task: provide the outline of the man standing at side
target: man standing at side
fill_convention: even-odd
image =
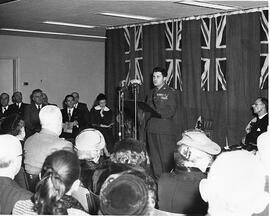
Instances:
[[[22,93],[18,91],[17,91],[13,93],[12,99],[13,103],[10,107],[13,112],[14,113],[18,113],[24,120],[24,113],[26,108],[29,104],[24,103],[22,102],[23,96],[22,98]]]
[[[34,134],[35,133],[40,131],[41,127],[40,125],[39,114],[40,111],[43,106],[42,101],[43,103],[42,96],[42,90],[40,89],[36,89],[32,92],[31,96],[31,100],[32,100],[30,105],[26,107],[24,117],[26,134],[26,138]]]
[[[156,112],[155,116],[152,115],[147,124],[147,138],[150,158],[152,163],[153,173],[157,179],[163,172],[169,172],[173,167],[173,154],[176,144],[175,126],[173,122],[173,118],[176,113],[177,104],[176,103],[175,90],[171,88],[166,84],[166,79],[167,73],[164,68],[157,67],[153,69],[153,83],[155,87],[151,92],[147,100],[148,105],[153,108]]]
[[[11,214],[13,208],[16,202],[20,200],[26,200],[31,198],[32,194],[28,191],[20,187],[14,180],[14,178],[18,173],[21,167],[22,157],[22,149],[20,141],[15,137],[11,135],[0,135],[0,214],[4,214],[6,215]]]
[[[80,102],[79,101],[79,93],[77,92],[73,92],[72,95],[74,98],[74,108],[79,110],[81,110],[79,111],[83,113],[83,121],[81,126],[83,127],[81,128],[87,128],[88,125],[87,125],[89,121],[89,111],[87,107],[87,104]]]

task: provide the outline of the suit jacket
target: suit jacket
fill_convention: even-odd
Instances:
[[[40,132],[41,128],[39,117],[39,111],[34,103],[31,104],[25,107],[24,117],[25,125],[26,138],[32,135],[37,132]]]
[[[0,177],[0,205],[1,209],[0,210],[0,214],[11,214],[12,212],[12,210],[16,202],[20,200],[25,200],[30,199],[32,195],[31,192],[28,191],[22,188],[13,180],[7,177]]]
[[[72,115],[70,119],[70,121],[68,115],[67,108],[61,110],[62,113],[63,123],[68,122],[78,121],[79,127],[75,126],[73,127],[72,134],[71,134],[64,132],[61,135],[61,137],[68,138],[75,138],[81,130],[85,129],[86,128],[86,124],[87,122],[85,118],[84,117],[83,112],[79,109],[74,108],[73,111]]]
[[[162,174],[158,182],[158,201],[159,209],[165,211],[175,213],[188,214],[200,214],[204,215],[207,213],[208,205],[202,199],[199,190],[199,184],[201,180],[207,176],[199,170],[188,171],[182,170],[178,170],[173,173],[166,173]]]
[[[81,111],[83,114],[83,116],[85,120],[85,122],[89,124],[89,111],[87,107],[87,104],[79,102],[78,103],[76,110],[77,109],[81,110]]]
[[[26,107],[30,104],[23,103],[22,101],[20,108],[17,108],[19,107],[15,104],[17,103],[15,103],[11,105],[10,106],[13,113],[17,113],[18,114],[24,119],[24,115]]]
[[[3,118],[8,117],[10,115],[14,112],[12,109],[11,105],[9,105],[7,110],[3,113],[2,110],[2,106],[0,106],[0,119]]]
[[[260,134],[267,131],[268,121],[268,114],[267,114],[261,119],[260,120],[257,116],[257,120],[256,122],[251,124],[251,129],[250,133],[247,134],[246,137],[245,143],[248,144],[257,144],[257,139]]]

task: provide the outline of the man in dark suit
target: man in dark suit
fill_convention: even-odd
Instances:
[[[266,98],[262,97],[258,97],[252,106],[254,114],[257,116],[251,120],[248,124],[246,128],[247,133],[244,140],[243,141],[244,146],[248,151],[257,150],[257,139],[260,134],[267,131],[268,123],[268,101]]]
[[[72,95],[74,98],[74,107],[77,109],[81,110],[81,111],[83,114],[84,118],[87,123],[89,122],[89,111],[87,107],[87,104],[80,102],[79,101],[79,93],[77,92],[73,92]]]
[[[25,109],[29,104],[24,103],[22,102],[23,96],[22,98],[22,93],[18,91],[17,91],[13,93],[12,99],[13,103],[10,107],[13,113],[17,113],[18,114],[24,119],[24,115]]]
[[[9,115],[13,113],[10,106],[9,105],[9,95],[6,93],[2,93],[0,96],[1,109],[0,110],[0,119],[2,119],[9,116]]]
[[[65,108],[61,110],[62,114],[63,122],[63,131],[61,135],[61,137],[63,137],[71,141],[75,141],[71,139],[73,139],[77,136],[79,132],[85,128],[86,128],[86,122],[84,118],[83,112],[79,109],[77,109],[74,107],[75,101],[73,96],[71,95],[67,95],[65,98]]]
[[[32,101],[30,105],[26,107],[24,115],[25,126],[26,134],[26,138],[41,130],[41,127],[39,117],[39,112],[43,106],[42,101],[43,103],[42,96],[42,90],[38,89],[35,89],[32,93],[31,97]]]

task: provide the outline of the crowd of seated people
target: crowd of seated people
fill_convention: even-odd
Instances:
[[[235,151],[225,152],[201,130],[193,129],[183,132],[182,137],[177,143],[174,155],[175,167],[170,173],[163,173],[158,180],[154,177],[151,166],[151,162],[144,142],[130,138],[119,141],[109,147],[106,138],[97,125],[93,128],[90,121],[92,112],[88,112],[87,105],[79,102],[79,95],[76,91],[66,96],[64,102],[65,106],[62,110],[55,105],[49,103],[47,95],[37,88],[32,93],[32,102],[28,105],[22,102],[22,96],[21,92],[15,92],[12,97],[13,104],[9,106],[9,95],[5,93],[0,94],[1,109],[0,142],[0,214],[39,214],[106,215],[153,215],[164,216],[171,215],[186,216],[190,215],[227,216],[255,215],[266,216],[269,212],[269,199],[270,149],[269,145],[270,133],[266,132],[257,133],[256,143],[258,151],[251,153],[244,149]],[[265,113],[255,121],[260,121],[265,115],[266,101],[259,99],[254,106],[258,113]],[[93,105],[92,111],[101,116],[110,108],[102,110],[103,104]],[[100,94],[97,99],[98,104],[107,98]]]

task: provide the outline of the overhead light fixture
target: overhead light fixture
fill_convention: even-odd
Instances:
[[[85,28],[94,28],[97,26],[85,25],[81,24],[69,23],[61,22],[49,21],[45,21],[42,23],[55,25],[66,26],[76,27]]]
[[[65,33],[53,32],[41,31],[29,30],[21,29],[5,28],[0,28],[0,30],[7,31],[17,32],[32,33],[42,34],[55,35],[70,36],[77,37],[94,38],[102,39],[106,39],[107,38],[102,36],[88,35],[77,34]]]
[[[106,16],[120,17],[123,18],[135,19],[144,20],[155,20],[156,18],[145,16],[136,15],[126,14],[121,13],[107,12],[100,12],[102,13],[98,13],[98,14]]]
[[[195,1],[189,0],[191,1],[185,0],[181,1],[177,1],[173,3],[182,4],[183,4],[195,6],[209,8],[223,10],[235,10],[240,8],[235,7],[222,5],[218,4],[216,4],[200,1]]]

